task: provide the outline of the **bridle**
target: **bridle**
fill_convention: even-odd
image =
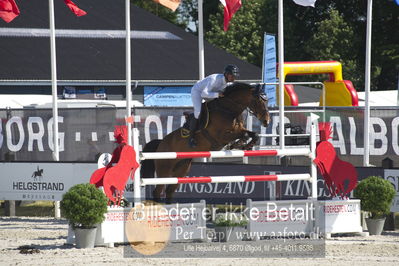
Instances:
[[[261,113],[261,117],[265,117],[268,112],[267,105],[266,108],[263,110],[257,110],[257,105],[254,106],[255,110],[251,110],[248,106],[247,108],[248,112],[252,114],[253,116],[257,117],[259,116],[255,115]],[[258,92],[260,93],[255,93],[252,95],[260,97],[261,99],[264,103],[266,105],[268,100],[267,96],[263,93],[262,93]]]

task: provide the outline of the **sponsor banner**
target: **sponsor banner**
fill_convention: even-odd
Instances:
[[[60,160],[66,162],[80,161],[85,162],[96,162],[98,157],[102,153],[111,153],[116,147],[113,136],[114,126],[125,124],[125,109],[109,108],[84,108],[80,109],[59,109],[59,134]],[[0,161],[52,161],[52,126],[53,122],[51,109],[35,109],[17,110],[0,110]],[[323,117],[332,124],[333,132],[331,142],[341,160],[347,161],[357,166],[362,165],[364,148],[363,147],[363,108],[337,108],[329,107],[324,115],[320,114],[320,122]],[[399,130],[399,115],[397,109],[382,108],[376,109],[372,108],[371,112],[370,127],[370,163],[379,167],[384,158],[388,157],[393,160],[395,166],[399,165]],[[173,107],[153,108],[133,108],[135,125],[140,131],[140,151],[144,144],[153,139],[160,139],[181,126],[185,121],[183,112],[193,110],[188,107]],[[279,115],[273,114],[271,123],[268,128],[264,128],[255,117],[249,114],[244,114],[246,127],[254,132],[276,134],[278,129]],[[309,112],[306,113],[285,113],[285,122],[295,126],[300,126],[308,134],[310,130]],[[270,146],[277,144],[276,138],[260,138],[260,146]]]
[[[399,212],[399,169],[388,169],[384,170],[384,179],[385,179],[391,182],[394,188],[395,188],[396,194],[391,206],[391,212]]]
[[[58,201],[62,199],[62,195],[71,187],[76,184],[85,183],[89,181],[91,175],[98,166],[95,164],[80,164],[48,163],[0,163],[0,169],[2,176],[0,179],[0,200],[43,200]]]
[[[296,200],[308,198],[311,194],[311,185],[308,181],[299,180],[297,181],[271,182],[246,182],[191,184],[180,184],[175,194],[175,197],[189,202],[198,198],[205,199],[208,204],[245,204],[247,199],[251,199],[255,201],[270,200]],[[311,168],[304,166],[291,166],[287,167],[276,165],[251,165],[233,164],[211,163],[194,163],[189,173],[189,176],[217,176],[240,175],[256,175],[277,173],[286,174],[292,174],[309,173]],[[371,175],[380,176],[384,176],[384,169],[379,168],[356,167],[359,181]],[[331,195],[325,186],[323,177],[318,174],[318,184],[317,193],[319,199],[330,199]],[[151,199],[151,193],[154,188],[146,189],[147,197]],[[349,197],[353,198],[353,191]]]
[[[192,106],[191,95],[191,87],[173,87],[155,86],[157,87],[149,86],[144,86],[144,105],[147,106]]]
[[[360,200],[328,200],[326,201],[319,201],[316,203],[317,207],[318,219],[316,219],[316,224],[319,229],[323,232],[328,233],[360,233],[363,231],[360,223],[361,217]]]
[[[42,163],[19,163],[13,162],[11,163],[0,163],[0,169],[2,176],[0,179],[0,200],[48,200],[53,201],[62,199],[62,195],[66,192],[73,186],[77,184],[88,183],[92,174],[101,165],[96,163],[60,163],[56,162]],[[124,197],[129,201],[133,201],[134,193],[134,186],[133,181],[130,177],[125,187]],[[145,188],[142,188],[142,195],[145,195]]]

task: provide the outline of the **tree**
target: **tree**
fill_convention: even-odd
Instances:
[[[284,55],[285,61],[299,61],[336,60],[341,62],[343,66],[344,78],[353,82],[357,90],[363,90],[364,86],[366,22],[367,1],[351,0],[343,0],[327,1],[317,0],[315,8],[299,6],[292,1],[284,1]],[[218,47],[250,63],[261,66],[262,62],[264,32],[277,34],[278,27],[277,8],[278,1],[274,0],[242,0],[243,5],[234,16],[230,23],[229,32],[223,32],[223,9],[219,0],[204,0],[203,8],[204,12],[204,31],[206,40]],[[399,37],[397,33],[399,26],[399,7],[391,0],[382,0],[373,6],[373,13],[372,49],[371,62],[372,69],[371,82],[371,90],[397,89],[399,69]],[[183,0],[179,8],[175,13],[164,7],[150,0],[138,0],[133,3],[195,34],[198,32],[198,25],[197,0]]]
[[[363,71],[359,71],[356,54],[352,52],[357,48],[353,41],[355,39],[353,27],[344,21],[343,16],[335,9],[331,8],[329,12],[329,17],[322,21],[315,23],[316,28],[314,33],[310,40],[306,42],[304,49],[315,61],[331,60],[335,60],[342,63],[343,71],[343,77],[347,80],[349,76],[356,88],[361,88],[364,80]]]
[[[392,1],[387,1],[383,4],[379,5],[374,5],[373,12],[372,44],[372,51],[371,64],[380,71],[379,76],[372,80],[372,89],[384,90],[389,89],[397,89],[399,76],[399,36],[398,32],[399,26],[399,7]]]
[[[326,60],[332,59],[340,61],[343,65],[344,78],[353,82],[357,90],[363,90],[364,86],[366,22],[367,1],[349,0],[323,1],[318,0],[315,8],[298,6],[292,1],[284,1],[284,54],[285,61],[303,61]],[[222,10],[214,15],[210,16],[211,27],[206,33],[206,39],[220,48],[224,49],[240,58],[261,67],[262,43],[263,32],[276,33],[278,29],[277,20],[277,0],[243,0],[243,6],[233,17],[228,33],[222,32]],[[386,0],[373,8],[372,59],[372,67],[371,86],[372,90],[397,89],[399,66],[399,34],[395,34],[399,26],[399,7],[392,1]]]
[[[185,30],[191,32],[196,34],[198,31],[198,19],[197,21],[198,13],[198,0],[182,0],[180,6],[178,10],[179,14],[179,19],[184,22],[187,26]]]
[[[261,0],[253,0],[250,2],[243,2],[243,6],[235,14],[230,22],[230,29],[226,32],[223,31],[223,10],[222,6],[219,6],[219,12],[210,16],[210,22],[211,26],[210,30],[205,33],[206,38],[209,42],[246,61],[259,66],[262,64],[263,31],[261,26],[257,21],[257,17],[261,16]]]
[[[179,13],[179,18],[188,25],[185,30],[193,33],[198,34],[198,0],[182,0],[178,11]],[[203,27],[205,32],[212,28],[209,20],[210,16],[214,15],[215,13],[220,12],[219,6],[221,5],[220,1],[216,0],[207,1],[203,0]],[[194,25],[194,30],[193,28]]]

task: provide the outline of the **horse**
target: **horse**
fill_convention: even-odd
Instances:
[[[203,103],[202,110],[208,109],[207,117],[203,111],[200,116],[200,125],[206,120],[206,127],[202,127],[194,134],[198,144],[195,148],[191,148],[188,143],[188,138],[182,138],[182,128],[177,129],[166,136],[161,140],[153,140],[147,143],[143,148],[143,152],[190,152],[201,151],[220,150],[228,144],[232,144],[230,147],[245,149],[251,149],[258,139],[257,133],[247,130],[244,126],[242,116],[243,111],[247,109],[261,121],[263,126],[267,127],[270,121],[270,115],[267,108],[267,97],[262,93],[261,86],[252,86],[246,83],[235,82],[226,87],[223,97],[217,98],[207,103]],[[148,178],[154,177],[154,171],[158,177],[183,177],[187,175],[191,167],[192,159],[167,159],[165,160],[154,160],[153,162],[145,160],[141,167],[141,177]],[[178,184],[166,186],[166,203],[171,203]],[[161,193],[166,185],[157,185],[153,193],[153,200],[160,202],[161,198]]]

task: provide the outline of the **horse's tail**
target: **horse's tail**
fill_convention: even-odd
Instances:
[[[145,160],[141,162],[141,166],[140,173],[141,178],[153,178],[155,174],[155,165],[154,160]],[[157,149],[161,141],[162,140],[157,139],[153,139],[155,140],[152,140],[146,144],[145,145],[142,152],[155,152]]]

